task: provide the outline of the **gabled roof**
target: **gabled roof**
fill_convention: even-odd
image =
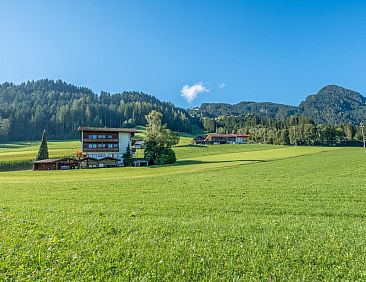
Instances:
[[[82,157],[81,161],[85,161],[89,160],[94,161],[98,161],[98,159],[96,158],[91,157],[87,156],[83,158]]]
[[[135,133],[139,132],[135,129],[133,128],[111,128],[87,127],[79,127],[78,130],[81,131],[87,131],[104,132],[122,132],[131,133]]]
[[[53,163],[63,160],[59,158],[60,159],[49,159],[39,160],[31,162],[32,163],[38,164],[47,163]]]
[[[30,162],[33,163],[37,164],[48,163],[53,163],[67,161],[73,161],[78,162],[79,160],[75,158],[70,157],[67,157],[63,158],[47,159],[41,160]]]
[[[200,135],[193,138],[194,139],[196,140],[197,139],[204,139],[204,137]]]

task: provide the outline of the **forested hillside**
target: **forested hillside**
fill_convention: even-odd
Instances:
[[[331,125],[346,124],[350,123],[354,125],[358,125],[362,122],[366,122],[366,98],[354,91],[334,85],[328,85],[315,94],[307,97],[298,107],[267,102],[242,102],[234,105],[221,103],[203,103],[200,107],[190,110],[191,114],[203,117],[216,118],[222,116],[243,116],[253,114],[260,117],[266,118],[285,119],[293,115],[304,115],[318,123]]]
[[[154,109],[163,113],[163,121],[170,128],[177,131],[190,132],[192,119],[186,110],[175,107],[172,103],[162,102],[153,96],[138,92],[125,92],[117,94],[111,94],[103,92],[98,96],[89,89],[68,84],[60,80],[40,80],[15,85],[11,83],[0,84],[0,141],[38,139],[43,129],[47,130],[49,138],[56,138],[60,139],[78,136],[77,127],[82,126],[116,127],[142,125],[146,124],[145,115]]]
[[[366,98],[357,92],[334,85],[330,85],[321,89],[317,94],[308,96],[305,101],[300,104],[299,111],[305,115],[313,119],[317,123],[337,124],[346,123],[358,124],[366,121]]]
[[[289,116],[298,114],[298,109],[297,107],[267,102],[239,102],[241,103],[230,105],[232,104],[220,103],[203,103],[199,108],[191,110],[191,114],[195,114],[200,115],[207,117],[230,116],[238,116],[242,115],[255,114],[262,117],[269,117],[279,119],[284,119]]]

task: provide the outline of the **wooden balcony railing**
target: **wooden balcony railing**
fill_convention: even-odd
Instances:
[[[115,143],[119,141],[118,138],[112,138],[110,139],[106,138],[100,139],[96,139],[84,138],[83,141],[85,143]]]
[[[119,152],[119,148],[85,148],[84,146],[83,151],[84,152]]]

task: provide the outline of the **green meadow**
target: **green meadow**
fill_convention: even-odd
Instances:
[[[365,172],[366,152],[362,148],[296,147],[257,145],[190,146],[185,138],[175,149],[179,160],[175,165],[167,166],[59,171],[22,171],[0,172],[0,280],[90,280],[185,281],[198,280],[271,281],[366,280],[366,176]],[[37,152],[38,144],[3,144],[0,150],[0,162],[17,158],[23,160]],[[78,141],[48,143],[52,156],[72,154],[78,147]]]

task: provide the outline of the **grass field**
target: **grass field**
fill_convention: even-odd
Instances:
[[[175,148],[180,161],[174,166],[38,172],[28,171],[0,172],[0,280],[142,280],[150,281],[199,280],[263,280],[267,281],[286,280],[366,280],[366,242],[365,238],[366,196],[365,152],[360,148],[289,147],[262,145],[239,145],[196,147],[182,145]],[[3,148],[0,154],[15,152],[19,149]]]

